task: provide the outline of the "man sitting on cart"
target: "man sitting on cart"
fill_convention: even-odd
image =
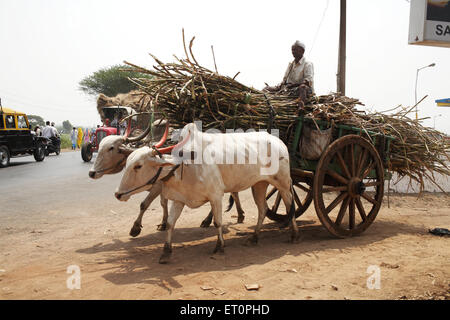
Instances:
[[[301,42],[297,40],[292,46],[292,53],[294,57],[294,61],[290,62],[285,72],[282,82],[276,86],[266,86],[263,90],[275,93],[279,93],[291,95],[300,99],[300,103],[304,103],[307,99],[314,91],[314,80],[313,82],[314,73],[313,64],[305,59],[304,55],[305,49],[305,45]]]

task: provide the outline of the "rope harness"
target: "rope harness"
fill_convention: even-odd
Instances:
[[[162,167],[159,167],[157,172],[148,182],[143,185],[126,192],[120,195],[125,195],[135,191],[149,185],[152,185],[156,183],[162,171]],[[166,182],[172,177],[174,176],[174,173],[178,168],[182,164],[178,164],[174,166],[166,176],[160,179],[161,181]]]

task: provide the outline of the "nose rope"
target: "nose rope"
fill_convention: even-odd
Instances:
[[[156,174],[145,184],[141,186],[131,190],[121,194],[119,196],[126,195],[139,189],[146,186],[151,185],[155,183],[159,177],[162,171],[162,167],[159,167],[159,168]],[[176,164],[167,175],[160,180],[165,182],[167,181],[173,176],[175,171],[180,165],[181,164]]]

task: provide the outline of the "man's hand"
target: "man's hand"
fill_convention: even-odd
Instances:
[[[298,87],[299,85],[300,84],[295,84],[289,83],[287,84],[286,85],[287,90],[288,89],[292,89]]]
[[[311,87],[311,85],[309,81],[309,80],[306,79],[304,80],[299,84],[302,85],[306,85],[307,87]]]
[[[269,86],[267,85],[264,89],[263,87],[263,91],[274,92],[276,92],[280,90],[281,89],[281,85],[275,86],[271,87],[273,86]]]

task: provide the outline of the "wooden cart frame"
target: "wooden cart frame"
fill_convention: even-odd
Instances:
[[[290,156],[291,176],[293,183],[293,194],[296,205],[296,217],[301,216],[308,208],[313,200],[318,217],[324,227],[333,235],[342,238],[360,234],[370,226],[376,217],[381,206],[384,193],[384,181],[391,178],[390,173],[385,169],[388,165],[390,145],[393,137],[346,125],[334,125],[326,121],[316,120],[303,116],[298,116],[295,127],[288,136],[287,140]],[[299,144],[305,124],[314,123],[321,129],[332,127],[332,142],[323,152],[319,160],[308,160],[301,157],[299,150]],[[286,215],[277,212],[281,201],[281,197],[276,189],[272,188],[265,197],[268,203],[272,202],[267,213],[267,217],[275,221],[282,221],[286,220]]]

